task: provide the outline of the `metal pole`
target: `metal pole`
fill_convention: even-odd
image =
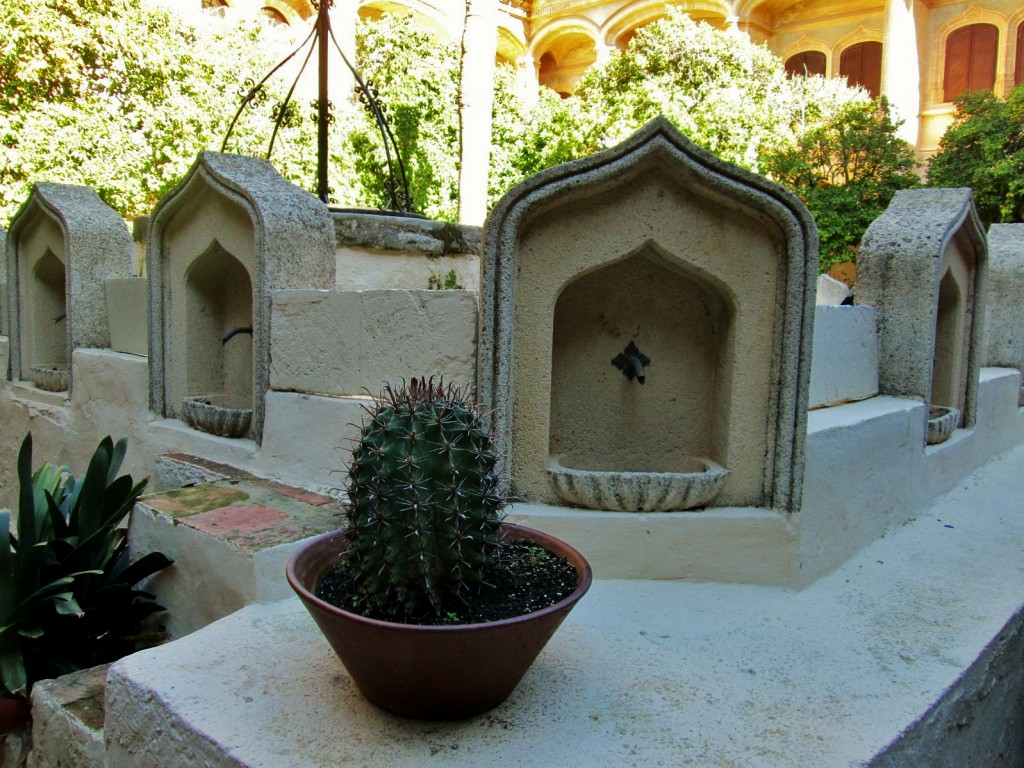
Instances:
[[[328,179],[328,125],[329,121],[328,100],[328,41],[330,33],[329,8],[332,0],[320,0],[317,22],[318,62],[319,68],[317,113],[318,145],[317,194],[322,203],[329,204]]]

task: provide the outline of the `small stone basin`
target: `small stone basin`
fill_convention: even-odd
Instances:
[[[943,406],[930,406],[928,413],[926,442],[931,445],[942,443],[948,439],[959,424],[960,416],[960,411],[955,408]]]
[[[60,392],[68,390],[68,369],[66,364],[55,363],[53,364],[44,364],[32,365],[28,372],[28,380],[40,389],[53,392]]]
[[[240,407],[236,399],[224,394],[186,396],[182,401],[184,421],[191,427],[210,434],[233,438],[245,436],[249,430],[253,411],[251,407]]]
[[[602,510],[642,512],[656,512],[686,510],[704,506],[720,492],[730,471],[709,459],[700,457],[682,457],[670,471],[639,471],[623,469],[607,464],[587,462],[591,468],[579,469],[569,466],[566,457],[549,457],[547,472],[555,492],[561,500],[574,506]]]

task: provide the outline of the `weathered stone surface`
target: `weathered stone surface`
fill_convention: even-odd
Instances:
[[[298,291],[277,291],[273,304],[271,387],[276,390],[339,395],[358,395],[378,392],[385,382],[397,383],[416,376],[441,377],[459,385],[472,384],[475,370],[476,295],[467,291],[390,290],[374,291]]]
[[[130,545],[137,552],[160,551],[175,560],[174,564],[151,579],[147,587],[156,593],[167,611],[158,618],[173,638],[180,638],[255,601],[281,599],[290,593],[283,577],[284,565],[298,541],[337,528],[342,524],[337,501],[307,494],[281,492],[281,486],[251,477],[210,482],[143,497],[131,514]]]
[[[874,307],[835,306],[817,305],[815,312],[810,383],[809,408],[864,399],[878,394],[878,347]]]
[[[1021,618],[1024,575],[1019,566],[1024,517],[1012,511],[1024,488],[1024,448],[1019,448],[974,474],[969,483],[923,509],[917,519],[872,544],[834,573],[801,590],[703,583],[597,580],[506,703],[483,715],[457,723],[418,722],[387,715],[364,700],[297,600],[255,605],[178,642],[125,659],[110,671],[107,706],[108,768],[236,768],[288,764],[290,768],[348,765],[484,766],[533,765],[740,765],[752,768],[872,765],[967,765],[943,759],[972,751],[978,765],[999,765],[998,752],[1020,759]]]
[[[32,694],[32,749],[29,756],[28,768],[103,768],[105,756],[103,733],[105,718],[104,696],[106,676],[109,665],[103,665],[35,684]]]
[[[879,390],[884,394],[918,399],[930,404],[956,407],[964,413],[964,427],[975,423],[978,372],[983,352],[981,348],[988,267],[986,236],[969,189],[919,189],[898,191],[886,212],[869,227],[863,238],[858,258],[857,304],[876,307],[879,339]]]
[[[59,364],[69,367],[74,349],[87,347],[106,348],[110,346],[110,327],[104,285],[107,278],[129,277],[135,249],[124,221],[90,188],[65,184],[37,183],[13,219],[7,238],[8,316],[11,345],[11,374],[14,379],[26,378],[32,366]],[[63,272],[63,296],[60,285],[45,283],[44,274],[57,279],[56,270]],[[69,371],[68,391],[73,387],[73,377]]]
[[[816,306],[826,305],[833,306],[840,305],[850,294],[850,289],[845,283],[832,277],[827,274],[820,274],[817,279]]]
[[[203,151],[183,181],[159,203],[152,214],[147,252],[151,310],[150,351],[152,409],[161,416],[180,417],[185,396],[222,394],[252,400],[253,414],[249,436],[260,443],[263,434],[264,396],[270,385],[270,299],[275,290],[300,287],[327,288],[334,286],[334,230],[327,208],[316,198],[285,180],[265,160]],[[250,336],[223,342],[225,331],[250,327]]]
[[[817,258],[817,234],[805,206],[781,187],[727,164],[691,144],[666,120],[659,118],[619,146],[580,161],[550,169],[515,187],[494,209],[485,226],[478,374],[481,401],[490,410],[515,491],[531,502],[557,503],[546,476],[547,455],[586,448],[635,471],[649,471],[663,453],[709,456],[732,473],[713,505],[799,510]],[[644,386],[628,381],[608,363],[632,340],[653,361]]]
[[[400,252],[407,251],[433,256],[479,253],[481,238],[481,227],[444,222],[414,217],[375,214],[371,212],[331,212],[337,246]]]
[[[105,281],[105,290],[110,326],[110,349],[114,351],[142,356],[147,356],[149,339],[148,328],[148,283],[144,278],[114,278]]]
[[[989,272],[988,291],[985,304],[985,329],[986,349],[984,366],[1024,369],[1024,273],[1024,224],[994,224],[989,229],[988,235],[989,251]]]

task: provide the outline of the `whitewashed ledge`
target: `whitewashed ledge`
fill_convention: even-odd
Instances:
[[[507,703],[478,718],[456,723],[420,723],[390,716],[363,701],[296,599],[254,605],[171,644],[124,660],[111,671],[107,691],[107,768],[393,766],[733,766],[776,768],[1019,765],[1022,758],[1022,605],[1024,598],[1024,446],[985,465],[919,514],[802,591],[743,585],[613,580],[597,581]]]

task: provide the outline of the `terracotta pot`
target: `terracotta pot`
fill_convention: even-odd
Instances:
[[[29,702],[25,699],[9,697],[0,697],[0,736],[4,735],[27,723],[30,719],[31,709]]]
[[[373,703],[393,713],[421,719],[452,719],[468,717],[492,708],[508,697],[570,610],[587,591],[593,578],[590,566],[579,552],[554,537],[531,529],[503,524],[506,540],[531,540],[570,562],[577,569],[577,587],[571,595],[546,609],[508,619],[485,623],[437,626],[407,625],[371,619],[340,609],[314,596],[321,578],[333,569],[348,544],[343,532],[333,532],[309,541],[294,553],[287,566],[287,580],[302,600],[364,696]]]

